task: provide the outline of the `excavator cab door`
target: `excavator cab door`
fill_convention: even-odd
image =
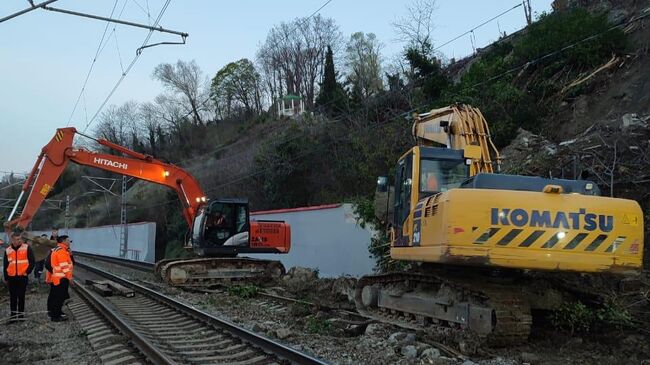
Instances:
[[[406,246],[408,243],[406,237],[401,235],[402,228],[406,219],[408,218],[411,208],[412,177],[413,165],[413,153],[409,152],[400,159],[397,165],[396,172],[396,180],[394,205],[393,224],[397,237],[395,244],[395,246]]]

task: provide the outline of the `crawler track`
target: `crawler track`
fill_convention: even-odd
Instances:
[[[362,288],[366,286],[377,285],[405,284],[412,287],[421,284],[432,287],[446,287],[449,292],[453,292],[458,301],[484,306],[492,311],[492,330],[485,336],[492,345],[503,346],[523,343],[527,340],[532,323],[530,308],[519,293],[511,287],[496,285],[478,280],[464,280],[456,278],[453,282],[444,277],[439,276],[408,273],[389,273],[387,274],[365,276],[358,282],[355,297],[358,308],[363,308],[360,312],[365,315],[383,322],[415,329],[424,329],[432,322],[454,328],[469,329],[467,319],[463,314],[463,324],[453,321],[447,321],[426,313],[418,313],[406,312],[398,310],[366,307],[362,302]],[[453,301],[442,305],[450,307],[454,305]]]
[[[81,263],[76,264],[80,268],[133,289],[136,293],[135,297],[129,298],[115,296],[106,298],[90,293],[92,303],[125,335],[129,337],[138,349],[153,363],[168,364],[178,363],[191,364],[324,364],[324,362],[231,323],[210,315],[171,298],[97,268]]]

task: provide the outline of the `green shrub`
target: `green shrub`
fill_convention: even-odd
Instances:
[[[602,34],[595,38],[578,44],[566,50],[556,58],[550,58],[543,63],[548,65],[558,61],[562,63],[581,68],[598,66],[611,57],[613,53],[621,53],[627,48],[628,42],[621,28],[609,30],[612,25],[608,22],[606,14],[592,14],[582,8],[575,8],[565,12],[542,13],[537,21],[528,28],[526,34],[515,42],[514,55],[516,63],[521,64],[572,44],[580,41],[594,34]]]
[[[314,334],[325,334],[329,332],[332,326],[332,324],[323,318],[319,318],[314,316],[308,316],[306,323],[306,332]]]
[[[567,330],[572,334],[576,332],[589,332],[599,328],[611,328],[620,329],[632,325],[632,318],[629,312],[624,308],[611,301],[598,308],[591,308],[580,302],[566,302],[550,316],[551,324],[555,327],[562,330]]]
[[[237,296],[241,298],[246,299],[256,296],[260,292],[260,288],[254,285],[249,284],[245,285],[239,285],[229,286],[227,291],[231,295]]]
[[[551,316],[551,324],[558,329],[567,330],[572,334],[576,332],[587,332],[591,329],[594,316],[593,311],[581,302],[566,302],[556,311]]]

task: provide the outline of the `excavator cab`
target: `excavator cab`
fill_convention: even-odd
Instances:
[[[190,242],[190,247],[198,254],[208,256],[234,256],[240,253],[281,253],[288,252],[290,247],[290,228],[285,222],[255,221],[250,220],[248,200],[242,199],[217,199],[210,201],[199,208],[193,223]]]
[[[237,247],[249,247],[249,233],[250,229],[248,201],[240,199],[218,199],[213,201],[210,201],[199,209],[192,226],[191,245],[195,250],[210,251],[217,251],[224,246],[226,251],[230,252]]]
[[[393,207],[393,226],[400,227],[409,214],[413,205],[426,197],[460,187],[462,183],[470,177],[470,166],[473,160],[462,150],[455,150],[433,147],[414,147],[400,158],[396,167],[395,188]]]

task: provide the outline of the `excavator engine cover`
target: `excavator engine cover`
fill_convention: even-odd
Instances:
[[[624,273],[638,273],[642,267],[643,245],[643,214],[637,201],[574,193],[568,194],[543,193],[536,191],[455,188],[420,200],[400,231],[406,246],[390,248],[392,259],[535,270]]]

